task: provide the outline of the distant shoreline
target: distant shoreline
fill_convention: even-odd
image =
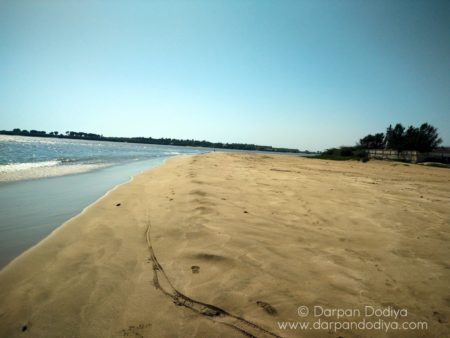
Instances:
[[[17,128],[10,131],[4,130],[0,130],[0,135],[7,135],[31,137],[42,137],[66,139],[86,140],[95,141],[103,141],[129,143],[146,144],[164,145],[183,146],[200,147],[218,149],[243,150],[252,151],[261,151],[285,153],[294,153],[315,154],[318,152],[307,151],[309,150],[301,151],[299,149],[287,148],[280,148],[269,146],[264,146],[252,144],[238,143],[227,143],[192,140],[187,140],[167,138],[137,137],[106,137],[102,135],[91,133],[68,131],[64,134],[55,131],[47,133],[46,131],[30,130],[22,130]]]

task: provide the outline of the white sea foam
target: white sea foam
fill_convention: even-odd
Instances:
[[[60,164],[62,162],[55,160],[51,160],[53,161],[30,162],[24,163],[13,163],[4,165],[0,165],[0,173],[12,173],[14,172],[28,170],[36,168],[49,167],[56,166]]]
[[[8,182],[32,179],[67,175],[85,172],[108,166],[107,164],[80,164],[60,165],[61,161],[41,161],[43,162],[25,163],[19,163],[3,165],[0,165],[0,182]]]

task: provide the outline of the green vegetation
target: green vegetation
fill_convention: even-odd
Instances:
[[[391,149],[399,151],[409,150],[423,152],[429,152],[437,148],[443,142],[439,136],[436,128],[427,123],[422,124],[419,128],[411,126],[407,129],[399,123],[393,127],[390,125],[387,129],[385,134],[383,133],[370,134],[362,138],[356,146],[342,146],[339,148],[334,148],[328,149],[314,158],[337,160],[359,160],[365,162],[369,161],[367,149]]]
[[[379,133],[372,135],[370,134],[360,140],[360,144],[362,148],[369,149],[383,149],[385,146],[385,137],[383,133]]]
[[[346,146],[342,146],[339,148],[331,148],[326,150],[320,154],[314,157],[319,159],[340,160],[356,160],[366,162],[369,160],[368,155],[366,150],[359,146],[352,146],[354,147]]]
[[[410,125],[407,130],[402,124],[398,123],[393,127],[390,125],[387,129],[385,134],[381,133],[378,133],[374,135],[369,134],[360,140],[359,145],[365,149],[391,149],[399,151],[404,151],[406,150],[424,152],[429,152],[437,148],[442,142],[442,140],[439,136],[436,128],[427,123],[422,124],[419,128]]]
[[[205,141],[173,139],[171,138],[161,138],[157,139],[150,137],[133,137],[129,138],[125,137],[106,137],[98,134],[70,131],[66,131],[65,134],[61,134],[57,131],[49,132],[34,130],[22,130],[17,128],[10,131],[1,130],[0,134],[9,135],[14,135],[38,137],[43,137],[87,140],[102,141],[119,142],[136,143],[166,145],[181,146],[204,147],[222,149],[229,149],[253,151],[263,151],[288,153],[300,153],[299,149],[277,148],[269,146],[264,146],[252,144],[234,143],[216,143]],[[302,153],[312,153],[307,150]]]

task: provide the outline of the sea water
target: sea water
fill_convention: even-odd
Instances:
[[[128,181],[130,177],[144,170],[158,165],[171,156],[182,154],[197,154],[210,151],[206,148],[197,148],[95,141],[74,140],[53,138],[42,138],[0,135],[0,267],[5,265],[18,255],[44,238],[61,224],[80,212],[85,207],[99,198],[116,185]]]

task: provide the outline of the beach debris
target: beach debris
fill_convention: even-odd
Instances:
[[[272,306],[268,303],[261,301],[257,301],[256,304],[260,307],[264,309],[268,314],[273,315],[277,314],[277,310]]]
[[[177,294],[172,296],[172,300],[175,305],[179,306],[192,307],[193,305],[193,301],[181,294]]]
[[[200,272],[200,267],[195,265],[193,266],[191,266],[192,273],[197,274]]]
[[[213,317],[219,316],[223,313],[218,309],[216,309],[208,307],[204,307],[201,311],[202,314],[206,316]]]
[[[248,213],[248,211],[246,210],[244,210],[244,213]]]
[[[24,332],[28,330],[28,326],[27,325],[23,325],[21,329],[22,332]]]
[[[116,207],[121,206],[121,203],[117,203],[116,206]]]

